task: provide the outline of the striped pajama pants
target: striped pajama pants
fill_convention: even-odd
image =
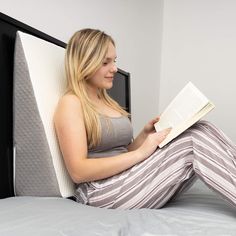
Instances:
[[[160,208],[193,183],[197,176],[207,185],[236,207],[236,146],[224,133],[207,121],[199,121],[171,142],[161,149],[158,148],[151,156],[142,162],[135,165],[129,169],[115,176],[102,180],[87,183],[79,184],[75,195],[76,201],[93,206],[105,208],[118,208],[122,209],[145,208]]]

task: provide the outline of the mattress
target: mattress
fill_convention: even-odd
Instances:
[[[166,236],[186,235],[190,236],[195,235],[202,235],[206,236],[211,235],[217,236],[218,235],[236,235],[236,210],[207,188],[199,179],[189,190],[177,198],[161,209],[119,210],[102,209],[88,206],[77,203],[71,200],[61,198],[25,197],[13,197],[0,200],[0,236],[5,235],[9,236],[16,235],[20,236],[27,235],[51,235],[49,236],[58,235],[70,236],[79,235],[116,236],[121,235],[136,236],[140,235],[145,236],[149,236],[168,235]]]

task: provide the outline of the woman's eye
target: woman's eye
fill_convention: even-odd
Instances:
[[[112,61],[114,62],[110,61],[104,61],[103,64],[105,66],[109,64],[110,63],[116,63],[116,60]]]

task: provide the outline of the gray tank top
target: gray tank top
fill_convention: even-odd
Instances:
[[[133,137],[133,131],[130,119],[124,116],[118,117],[108,117],[101,115],[100,114],[101,130],[101,142],[98,146],[88,150],[88,158],[112,156],[127,152],[127,145],[132,142],[131,141]]]

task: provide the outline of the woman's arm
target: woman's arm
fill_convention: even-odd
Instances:
[[[87,144],[86,132],[83,118],[81,105],[79,99],[73,95],[65,95],[61,100],[56,111],[54,119],[56,131],[60,147],[65,163],[67,169],[74,182],[78,183],[92,181],[106,178],[119,173],[142,161],[152,154],[158,145],[167,134],[163,133],[158,135],[149,136],[138,149],[122,154],[113,157],[109,157],[88,159],[87,156],[88,153]]]

